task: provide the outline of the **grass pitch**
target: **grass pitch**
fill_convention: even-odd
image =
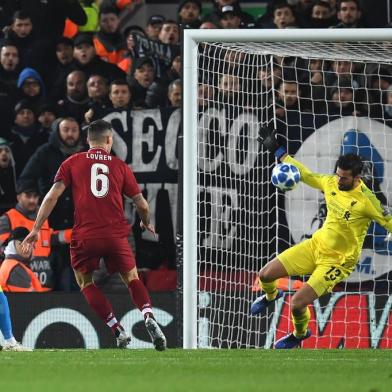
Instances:
[[[29,353],[16,353],[0,352],[0,388],[5,391],[53,392],[128,391],[186,392],[195,391],[206,392],[210,391],[235,392],[247,391],[324,392],[392,392],[392,351],[388,350],[217,350],[190,350],[172,349],[161,353],[149,350],[39,350]]]

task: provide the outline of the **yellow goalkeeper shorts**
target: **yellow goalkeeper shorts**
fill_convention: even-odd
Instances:
[[[306,283],[310,285],[315,291],[319,297],[327,293],[332,292],[334,286],[349,276],[353,270],[355,266],[349,268],[341,266],[344,262],[344,255],[324,247],[322,243],[316,239],[310,238],[286,250],[277,256],[285,268],[289,276],[298,275],[311,275]]]

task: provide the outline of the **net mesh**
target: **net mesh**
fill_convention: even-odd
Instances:
[[[323,193],[301,184],[294,190],[283,194],[271,185],[270,175],[276,159],[261,148],[257,139],[259,126],[268,125],[277,129],[280,143],[286,146],[288,152],[317,173],[334,173],[337,156],[350,152],[361,154],[365,162],[364,181],[375,193],[385,208],[391,203],[392,193],[392,103],[390,42],[358,43],[294,42],[288,43],[201,43],[198,48],[198,347],[240,348],[251,347],[272,347],[274,341],[292,330],[290,311],[290,297],[308,277],[294,277],[278,282],[286,294],[265,314],[253,318],[249,313],[250,304],[260,294],[256,272],[280,252],[306,238],[322,225],[326,215]],[[304,343],[304,347],[319,348],[350,347],[392,347],[390,284],[391,248],[385,229],[373,223],[366,237],[363,251],[356,269],[346,282],[338,285],[332,294],[318,299],[311,308],[310,328],[314,335]]]

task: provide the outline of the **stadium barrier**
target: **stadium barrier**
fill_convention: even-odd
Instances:
[[[116,346],[115,339],[109,330],[88,306],[82,294],[78,292],[55,292],[51,293],[6,293],[9,302],[15,337],[28,347],[41,349],[56,348],[86,348],[90,349],[107,348],[112,348]],[[108,294],[117,318],[133,338],[128,348],[154,348],[145,328],[140,311],[133,306],[128,294]],[[168,347],[176,346],[177,333],[176,322],[176,292],[165,292],[157,294],[152,293],[151,297],[155,316],[167,338]]]

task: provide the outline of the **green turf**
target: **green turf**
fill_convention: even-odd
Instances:
[[[210,391],[305,392],[392,392],[392,350],[295,350],[287,351],[265,350],[171,350],[161,353],[150,350],[37,350],[31,353],[14,353],[0,352],[0,386],[3,391],[53,392],[126,391],[158,392],[195,391],[205,392]]]

